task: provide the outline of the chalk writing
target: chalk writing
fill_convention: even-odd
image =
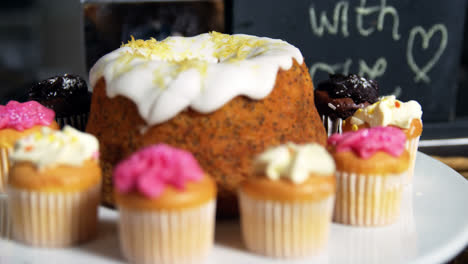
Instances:
[[[413,81],[417,83],[421,81],[426,83],[430,83],[430,79],[427,74],[434,66],[440,58],[447,46],[448,38],[448,34],[446,26],[442,24],[436,24],[427,31],[420,26],[413,27],[410,32],[407,45],[407,50],[406,55],[408,64],[411,70],[416,74]],[[427,51],[430,41],[436,32],[441,32],[441,38],[440,42],[439,47],[430,60],[422,67],[418,66],[414,59],[413,53],[414,47],[414,42],[416,35],[420,35],[422,39],[422,48]]]
[[[351,58],[347,58],[343,63],[329,64],[322,62],[317,63],[313,64],[310,70],[310,74],[312,79],[314,79],[315,75],[318,71],[323,71],[329,74],[341,73],[345,75],[348,75],[353,62]],[[383,57],[379,57],[371,68],[365,61],[361,59],[358,60],[359,70],[359,75],[374,79],[384,74],[387,66],[387,60]],[[400,86],[396,86],[393,92],[389,93],[394,95],[398,98],[402,93],[402,89]]]
[[[346,2],[338,2],[335,6],[333,14],[333,23],[331,23],[327,17],[325,10],[320,15],[320,22],[319,22],[314,8],[312,7],[309,8],[310,21],[313,32],[318,36],[323,36],[326,28],[329,34],[336,35],[338,31],[340,19],[340,12],[341,14],[341,31],[344,37],[349,36],[347,21],[348,12],[349,4]]]
[[[315,63],[311,66],[309,71],[312,79],[314,79],[315,75],[318,71],[323,71],[329,74],[341,73],[347,76],[350,72],[350,69],[354,61],[350,58],[348,58],[342,63],[328,64],[324,62]],[[385,73],[387,66],[387,60],[383,57],[381,57],[376,60],[375,64],[370,68],[367,63],[362,59],[358,59],[359,72],[358,70],[360,76],[364,76],[373,79],[383,75]]]
[[[401,36],[398,31],[399,27],[399,16],[397,10],[392,6],[387,6],[386,0],[381,0],[380,5],[374,6],[366,6],[368,0],[361,0],[359,6],[355,8],[356,16],[356,26],[359,33],[363,36],[368,36],[372,34],[374,30],[383,31],[385,22],[385,18],[389,15],[393,18],[392,31],[392,38],[395,40],[399,40]],[[309,7],[310,25],[314,34],[320,37],[324,35],[325,31],[332,35],[337,35],[339,32],[339,26],[341,21],[341,32],[344,37],[348,37],[349,33],[348,29],[349,3],[344,1],[341,1],[336,3],[334,8],[332,22],[330,20],[327,16],[326,11],[321,11],[319,20],[317,12],[313,6]],[[364,17],[374,14],[374,13],[378,13],[377,23],[373,29],[373,27],[365,29],[364,26]]]
[[[373,67],[369,67],[365,61],[361,59],[360,61],[359,59],[359,75],[362,76],[367,76],[371,79],[374,79],[383,75],[384,74],[387,67],[387,62],[385,58],[381,57],[377,59],[377,60]]]
[[[382,32],[386,23],[391,26],[391,37],[394,42],[400,41],[401,37],[399,30],[400,18],[397,9],[391,5],[387,5],[387,0],[380,0],[378,4],[372,5],[368,5],[367,0],[360,0],[358,5],[353,9],[347,1],[338,1],[334,6],[332,18],[328,19],[326,11],[317,11],[313,5],[309,7],[310,24],[312,31],[316,36],[321,37],[326,33],[336,36],[340,34],[344,37],[350,36],[349,29],[351,25],[348,19],[349,13],[354,11],[356,15],[355,27],[358,34],[363,37],[369,37],[376,32]],[[445,24],[435,24],[427,31],[421,26],[417,25],[411,28],[408,36],[406,48],[406,61],[410,69],[415,75],[413,80],[416,84],[420,82],[429,83],[431,80],[428,74],[432,68],[436,65],[447,46],[448,40],[448,32]],[[386,58],[381,57],[376,60],[373,66],[369,66],[365,60],[361,59],[354,59],[357,63],[360,75],[374,79],[384,75],[388,65]],[[331,64],[324,62],[318,62],[313,64],[310,69],[312,80],[318,71],[323,71],[329,73],[335,73],[340,72],[344,74],[348,74],[353,63],[353,59],[347,57],[344,62]],[[426,64],[416,63],[414,53],[417,48],[422,48],[423,51],[427,50],[432,39],[436,33],[440,33],[441,36],[438,48]],[[422,38],[422,43],[421,47],[415,47],[415,40],[418,36]],[[369,19],[370,23],[366,24],[366,19]]]
[[[320,70],[325,72],[329,74],[334,74],[340,72],[343,74],[347,75],[349,74],[349,70],[351,66],[352,62],[352,60],[348,58],[349,59],[346,59],[344,63],[329,64],[324,62],[321,62],[315,63],[311,66],[309,71],[312,79],[314,79],[316,73]]]
[[[390,94],[395,95],[396,98],[399,98],[402,93],[402,88],[400,86],[396,86],[394,90],[394,91]]]
[[[392,30],[392,38],[395,40],[399,40],[401,37],[398,31],[399,25],[399,16],[397,10],[392,6],[387,6],[386,0],[381,0],[380,5],[374,6],[366,6],[367,0],[361,0],[359,6],[355,8],[356,16],[356,26],[359,33],[363,36],[369,36],[374,32],[374,28],[364,29],[363,22],[364,17],[378,12],[378,16],[376,28],[379,31],[383,31],[385,19],[386,15],[391,15],[393,19]]]

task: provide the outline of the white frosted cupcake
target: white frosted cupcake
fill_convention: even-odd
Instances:
[[[125,257],[129,262],[138,264],[155,263],[165,264],[186,263],[201,263],[207,257],[213,245],[216,197],[216,186],[214,180],[202,171],[194,157],[188,152],[162,144],[147,147],[135,153],[117,165],[114,174],[115,196],[120,215],[119,228],[121,248]]]
[[[317,144],[297,145],[291,143],[270,149],[259,156],[256,161],[256,175],[243,182],[238,190],[240,209],[242,233],[245,244],[248,249],[256,253],[272,257],[285,258],[292,258],[318,254],[327,244],[335,194],[335,165],[333,159],[323,147]]]
[[[10,157],[13,163],[10,174],[7,190],[9,197],[8,202],[10,213],[13,238],[24,243],[40,247],[62,247],[90,239],[96,234],[97,220],[97,209],[100,199],[101,173],[98,161],[98,140],[93,136],[79,131],[71,127],[66,126],[62,132],[45,128],[17,141]]]
[[[44,127],[48,127],[52,129],[57,129],[59,128],[58,124],[54,121],[55,114],[53,110],[47,108],[34,101],[30,101],[22,103],[14,101],[10,101],[4,106],[0,104],[0,193],[4,192],[7,181],[10,164],[9,155],[15,142],[20,138],[24,137],[37,131]]]
[[[406,102],[402,102],[396,99],[394,95],[381,97],[378,102],[364,108],[356,111],[353,116],[345,120],[345,124],[343,126],[343,131],[355,131],[359,129],[364,128],[383,126],[391,126],[399,128],[405,133],[407,140],[404,146],[410,155],[410,166],[407,178],[404,181],[405,184],[411,184],[414,173],[414,168],[420,135],[422,134],[422,112],[420,104],[413,100]]]

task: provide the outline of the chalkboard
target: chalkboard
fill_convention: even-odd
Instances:
[[[327,78],[329,73],[356,73],[378,81],[381,95],[395,94],[402,100],[416,99],[422,105],[424,113],[423,117],[424,121],[450,121],[454,116],[457,87],[457,74],[460,57],[460,49],[462,42],[466,0],[342,0],[296,0],[292,1],[276,0],[256,0],[254,1],[232,1],[232,32],[258,35],[284,39],[300,48],[315,84]]]

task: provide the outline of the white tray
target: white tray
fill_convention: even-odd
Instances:
[[[207,263],[239,264],[250,263],[260,264],[265,263],[365,263],[442,263],[449,260],[462,250],[468,243],[468,181],[447,166],[419,152],[418,154],[415,177],[413,187],[405,189],[402,216],[399,222],[388,227],[370,228],[357,228],[333,223],[328,249],[318,257],[288,261],[271,259],[249,253],[242,244],[239,225],[237,221],[218,222],[216,228],[216,240],[214,249]],[[100,234],[96,240],[76,247],[65,249],[37,249],[4,239],[0,239],[0,264],[30,263],[59,264],[91,263],[100,264],[125,262],[120,253],[116,226],[117,212],[104,208],[100,208]]]

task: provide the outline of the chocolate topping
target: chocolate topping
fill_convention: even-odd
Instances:
[[[354,101],[350,98],[331,98],[326,91],[322,91],[316,90],[315,93],[315,101],[316,107],[320,115],[325,115],[333,119],[341,118],[343,120],[354,114],[357,109],[366,107],[371,103],[366,102],[358,104],[354,103]]]
[[[378,99],[378,85],[376,81],[372,80],[367,80],[366,78],[353,74],[347,76],[340,74],[331,74],[330,79],[325,81],[318,84],[317,90],[327,91],[331,98],[351,98],[356,104],[360,104],[366,102],[371,103],[375,103]]]
[[[80,77],[75,75],[65,74],[66,75],[53,77],[42,81],[31,87],[28,92],[28,99],[37,101],[43,105],[54,110],[57,117],[65,117],[78,114],[89,113],[91,98],[91,94],[88,90],[86,82]]]
[[[353,114],[358,109],[374,103],[378,100],[378,85],[376,81],[366,79],[357,75],[353,74],[347,76],[340,74],[331,74],[330,79],[319,83],[315,92],[315,101],[316,107],[320,115],[324,115],[328,116],[332,119],[340,118],[345,119]]]

